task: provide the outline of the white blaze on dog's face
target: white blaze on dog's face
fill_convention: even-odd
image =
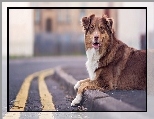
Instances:
[[[100,55],[101,54],[105,53],[107,49],[110,45],[112,41],[111,36],[111,35],[113,32],[112,26],[113,24],[113,20],[110,18],[106,18],[108,17],[104,15],[103,17],[95,17],[95,15],[92,15],[88,17],[83,17],[82,20],[82,24],[84,28],[85,32],[85,46],[86,50],[89,49],[95,48],[94,49],[98,51],[99,51]]]

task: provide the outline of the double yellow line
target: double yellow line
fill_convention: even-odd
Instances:
[[[30,86],[31,83],[34,78],[38,77],[38,81],[39,91],[41,103],[43,108],[42,107],[42,111],[55,111],[55,108],[52,100],[52,96],[49,92],[46,85],[45,80],[44,82],[45,77],[50,76],[48,75],[52,75],[54,74],[54,70],[52,69],[49,69],[45,70],[38,72],[32,74],[26,77],[17,95],[13,106],[10,110],[11,111],[24,111],[25,106],[28,96],[28,94]],[[2,118],[5,119],[19,119],[20,115],[20,112],[9,112]],[[39,118],[42,119],[47,116],[49,116],[48,114],[49,114],[49,113],[44,113],[43,112],[39,114]],[[50,115],[50,117],[54,117],[53,116],[51,112]]]

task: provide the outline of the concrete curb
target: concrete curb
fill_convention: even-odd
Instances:
[[[83,99],[81,103],[86,109],[87,107],[87,111],[145,111],[133,106],[116,99],[112,97],[111,97],[107,94],[97,90],[86,90],[83,95]],[[66,89],[71,95],[75,96],[76,94],[76,92],[74,90],[74,85],[76,84],[77,80],[73,78],[73,77],[69,75],[64,71],[63,71],[61,67],[56,67],[55,70],[54,76],[62,85],[66,87]]]
[[[88,110],[86,111],[142,111],[142,110],[132,106],[128,104],[116,99],[112,97],[111,97],[105,93],[102,92],[97,90],[88,90],[86,91],[85,92],[83,97],[84,103],[83,101],[83,106],[87,108]]]
[[[61,85],[65,86],[67,91],[72,95],[75,96],[76,94],[75,90],[74,89],[74,85],[75,85],[77,81],[71,76],[64,72],[61,67],[57,67],[56,66],[55,71],[54,75],[53,75],[55,79],[59,81]]]

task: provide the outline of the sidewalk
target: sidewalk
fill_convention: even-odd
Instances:
[[[87,107],[87,111],[146,111],[146,91],[138,90],[133,90],[127,91],[115,90],[104,93],[100,91],[96,90],[88,90],[84,92],[83,99],[81,103],[86,109]],[[57,67],[55,70],[55,78],[59,80],[60,83],[66,87],[70,94],[74,95],[75,97],[76,93],[73,88],[77,81],[77,80],[81,80],[87,78],[88,76],[85,66],[81,66],[79,65],[75,67],[71,66],[63,67]]]

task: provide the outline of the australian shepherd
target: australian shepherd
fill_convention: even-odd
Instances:
[[[129,47],[124,43],[116,38],[115,35],[113,27],[113,19],[109,18],[105,15],[101,17],[97,17],[93,14],[88,17],[83,17],[82,20],[82,25],[84,29],[85,35],[84,39],[85,41],[85,46],[87,58],[86,66],[89,76],[89,78],[82,80],[78,81],[74,87],[75,90],[77,90],[77,94],[74,100],[72,101],[71,106],[76,106],[74,105],[79,104],[82,99],[82,95],[84,90],[91,89],[97,89],[105,92],[105,91],[118,89],[123,90],[134,90],[132,89],[145,90],[146,88],[146,51],[144,50],[137,50],[133,48]]]

